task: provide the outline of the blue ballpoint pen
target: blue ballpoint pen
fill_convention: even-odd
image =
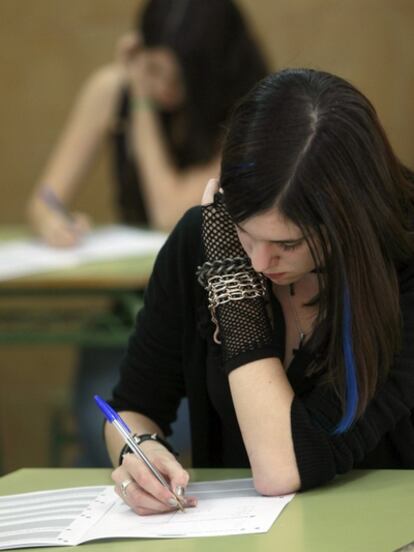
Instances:
[[[119,432],[134,454],[144,462],[159,482],[171,492],[177,501],[177,504],[181,511],[185,511],[180,499],[170,487],[168,483],[163,476],[151,462],[133,439],[133,434],[128,426],[115,410],[100,397],[96,394],[94,398],[97,404],[102,411],[106,418]]]
[[[71,213],[67,210],[65,206],[62,202],[56,195],[52,189],[46,186],[44,186],[40,189],[39,194],[41,198],[50,208],[64,216],[69,223],[73,223],[74,219]]]

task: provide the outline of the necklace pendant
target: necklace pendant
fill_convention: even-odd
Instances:
[[[302,348],[304,341],[305,337],[306,337],[304,333],[300,331],[299,336],[299,343],[297,348],[293,348],[292,353],[293,351],[293,355],[296,355]]]

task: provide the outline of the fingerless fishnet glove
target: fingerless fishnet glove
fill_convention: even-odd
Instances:
[[[266,288],[264,278],[261,274],[255,272],[239,241],[234,225],[230,218],[220,194],[216,194],[214,202],[202,208],[202,236],[206,261],[198,270],[199,283],[207,290],[212,320],[216,326],[214,340],[222,345],[223,368],[227,374],[241,365],[260,359],[280,355],[266,309]]]

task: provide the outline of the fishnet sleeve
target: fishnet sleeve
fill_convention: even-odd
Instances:
[[[239,241],[235,227],[226,209],[220,194],[216,194],[214,203],[203,207],[202,237],[206,262],[198,270],[199,282],[204,286],[208,294],[211,317],[217,328],[214,337],[217,342],[221,342],[222,350],[223,369],[228,373],[247,362],[273,356],[280,356],[280,349],[267,312],[267,293],[263,275],[255,272]]]

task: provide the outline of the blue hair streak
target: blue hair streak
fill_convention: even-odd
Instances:
[[[255,168],[257,164],[253,161],[251,162],[246,162],[235,165],[228,167],[226,167],[225,171],[227,175],[236,176],[243,172],[248,171]]]
[[[355,359],[353,351],[351,307],[349,292],[347,286],[345,286],[343,306],[342,336],[343,346],[343,351],[345,370],[345,411],[333,434],[340,434],[349,429],[355,419],[357,410],[359,396],[357,380]]]

